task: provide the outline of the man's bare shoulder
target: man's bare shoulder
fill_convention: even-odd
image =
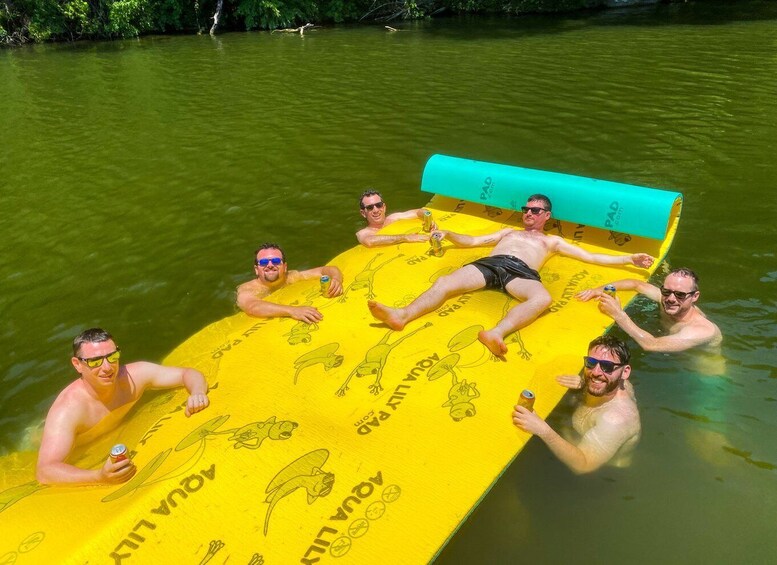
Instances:
[[[238,295],[245,294],[249,294],[256,297],[260,297],[265,296],[271,293],[270,289],[259,281],[258,279],[253,279],[241,284],[237,288]]]
[[[49,409],[46,419],[47,428],[54,424],[55,427],[68,426],[75,430],[81,428],[90,405],[99,402],[87,392],[86,386],[81,379],[76,379],[67,386],[59,393]]]
[[[362,228],[356,232],[357,238],[376,234],[380,228],[373,226],[367,226]]]
[[[680,330],[679,334],[689,335],[698,339],[704,339],[704,344],[716,345],[722,341],[722,334],[718,326],[708,318],[701,310],[697,308],[696,313],[692,322]]]
[[[639,414],[635,396],[633,396],[633,388],[631,391],[625,390],[620,391],[617,397],[607,403],[602,411],[601,417],[603,422],[612,425],[619,425],[632,424],[639,421]]]
[[[66,386],[57,396],[51,408],[59,407],[59,405],[67,406],[84,398],[90,396],[86,390],[85,385],[81,379],[76,379]]]

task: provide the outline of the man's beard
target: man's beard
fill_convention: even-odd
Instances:
[[[592,396],[596,397],[600,397],[605,396],[611,393],[622,386],[623,378],[621,377],[613,381],[607,379],[604,384],[605,384],[604,388],[600,390],[594,391],[591,390],[590,383],[593,382],[592,378],[586,378],[587,381],[586,392]],[[596,381],[597,383],[600,381]]]

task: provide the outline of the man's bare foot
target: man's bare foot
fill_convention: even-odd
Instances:
[[[406,322],[401,319],[396,309],[390,308],[375,301],[371,300],[368,302],[368,306],[373,316],[387,325],[392,329],[398,331],[403,329],[406,323]]]
[[[507,352],[507,347],[503,340],[502,336],[493,330],[485,331],[479,331],[478,338],[491,352],[494,356],[503,361],[506,361],[505,356]]]

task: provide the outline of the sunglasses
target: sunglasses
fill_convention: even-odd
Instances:
[[[542,212],[548,211],[547,210],[541,207],[534,207],[522,206],[521,209],[522,212],[525,213],[531,212],[534,215],[538,215]]]
[[[106,360],[111,364],[118,362],[120,358],[120,351],[121,350],[117,349],[113,352],[103,356],[99,356],[88,358],[76,357],[81,361],[85,363],[88,367],[93,369],[98,368],[102,365],[104,360]]]
[[[660,292],[662,296],[667,297],[674,294],[677,299],[681,301],[685,300],[688,297],[696,293],[697,291],[684,292],[680,291],[672,290],[661,287]]]
[[[583,358],[585,369],[593,370],[596,366],[598,364],[603,372],[607,374],[611,374],[614,370],[625,365],[626,364],[612,362],[612,361],[596,359],[596,358],[588,356],[584,356]]]
[[[256,264],[260,266],[265,267],[271,263],[276,266],[281,264],[283,262],[282,258],[276,257],[271,258],[264,258],[256,260]]]
[[[366,205],[362,205],[362,208],[368,211],[368,212],[373,210],[374,208],[381,209],[384,207],[384,202],[380,201],[379,202],[372,204]]]

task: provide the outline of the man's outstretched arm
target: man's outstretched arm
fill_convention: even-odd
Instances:
[[[654,262],[654,258],[648,254],[644,253],[638,253],[621,255],[617,255],[598,253],[592,253],[578,246],[573,245],[556,236],[552,236],[556,238],[556,246],[555,250],[562,255],[578,259],[589,263],[603,265],[631,265],[646,269],[650,267]]]
[[[491,247],[496,245],[504,236],[514,230],[507,228],[496,232],[478,236],[472,236],[449,231],[437,230],[432,232],[432,236],[436,236],[451,242],[458,247]]]
[[[140,395],[145,388],[164,389],[183,386],[189,394],[185,415],[188,417],[207,408],[209,404],[208,392],[209,388],[206,379],[203,374],[195,369],[187,367],[170,367],[147,362],[135,362],[126,367],[139,390],[136,394]]]
[[[660,290],[652,284],[635,279],[623,279],[607,283],[615,287],[616,291],[630,290],[634,290],[643,295],[655,301],[660,301]],[[584,302],[604,295],[604,285],[595,288],[582,291],[576,295],[577,299]]]
[[[359,243],[367,247],[373,247],[398,244],[403,243],[421,243],[428,242],[430,236],[423,234],[405,234],[385,235],[377,234],[367,228],[357,232],[356,236]]]
[[[322,320],[323,316],[316,308],[309,306],[294,306],[279,304],[267,301],[257,297],[252,291],[239,288],[237,294],[236,304],[242,311],[251,316],[261,318],[284,317],[290,317],[294,319],[308,323],[315,323]]]

